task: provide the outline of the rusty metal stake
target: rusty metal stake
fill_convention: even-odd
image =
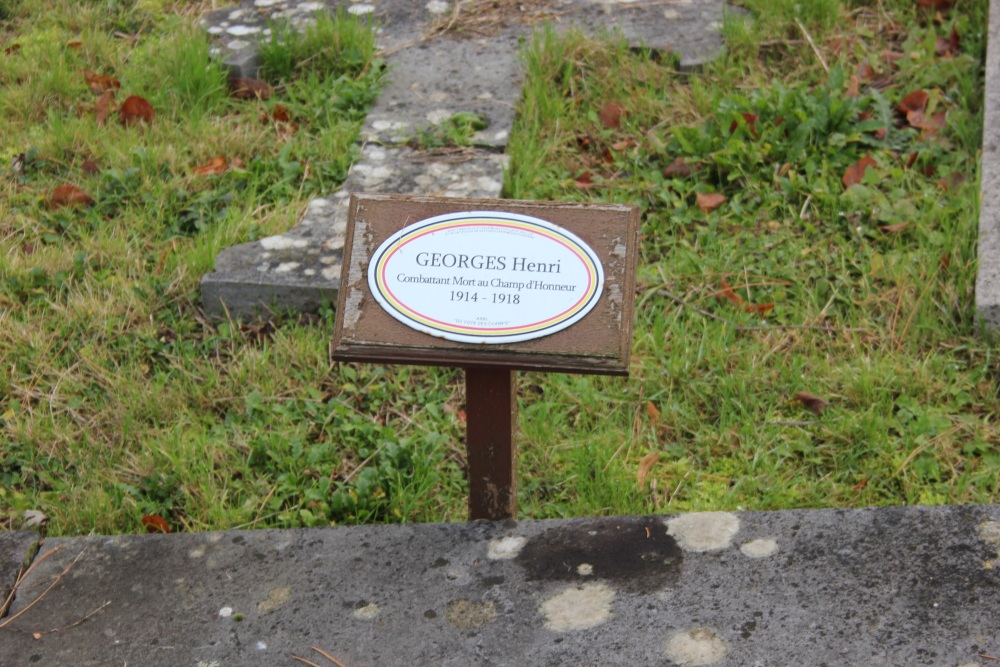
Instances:
[[[503,369],[466,368],[466,414],[470,520],[497,520],[514,519],[517,515],[516,446],[517,410],[514,371]]]

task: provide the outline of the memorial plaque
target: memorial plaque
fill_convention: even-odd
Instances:
[[[352,198],[335,336],[334,359],[347,360],[627,375],[631,344],[634,280],[638,238],[638,211],[635,207],[609,204],[572,204],[355,194]]]
[[[333,350],[335,360],[464,367],[466,378],[467,461],[470,519],[502,520],[517,517],[516,446],[517,414],[516,369],[627,375],[630,355],[639,216],[637,207],[378,195],[352,195]]]

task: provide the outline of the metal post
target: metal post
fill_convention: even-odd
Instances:
[[[470,520],[503,520],[516,518],[517,512],[516,452],[515,437],[517,414],[515,372],[510,370],[466,368],[466,414]]]

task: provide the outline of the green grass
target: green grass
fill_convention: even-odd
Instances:
[[[966,2],[937,20],[902,0],[871,8],[836,2],[753,1],[751,22],[726,21],[727,56],[694,74],[677,72],[673,61],[617,43],[540,31],[525,48],[526,79],[505,187],[511,197],[634,203],[644,212],[631,378],[524,373],[520,376],[520,505],[524,518],[700,510],[996,502],[1000,490],[997,374],[992,337],[976,328],[973,299],[986,2]],[[211,324],[199,312],[198,282],[221,248],[291,228],[309,197],[333,192],[354,157],[358,128],[382,77],[369,27],[338,14],[299,36],[277,25],[265,47],[265,71],[277,93],[267,101],[233,99],[195,23],[200,4],[180,2],[0,0],[0,53],[15,42],[21,49],[0,57],[0,142],[6,159],[25,152],[25,172],[0,176],[0,523],[17,528],[25,509],[40,509],[51,518],[50,534],[139,532],[143,515],[163,516],[174,530],[464,519],[463,394],[459,370],[334,364],[328,357],[334,314],[280,315],[256,322]],[[84,68],[121,79],[119,98],[143,95],[157,112],[150,126],[98,125]],[[909,128],[893,109],[917,88],[929,92],[928,112],[947,110],[945,126],[935,135]],[[95,201],[91,207],[52,209],[49,194],[63,183],[77,185]],[[875,162],[861,183],[844,189],[844,170],[867,154]],[[218,155],[243,164],[213,177],[192,172]],[[625,107],[620,127],[605,127],[599,111],[610,101]],[[960,53],[939,56],[935,47],[955,29],[961,37]],[[792,397],[803,391],[829,402],[818,416]],[[865,65],[878,72],[849,98],[850,79]],[[698,207],[698,195],[721,194],[726,202],[707,213]],[[278,104],[289,110],[295,129],[269,119]],[[696,170],[686,176],[665,169],[680,157]],[[764,315],[748,312],[734,300],[774,306]],[[643,460],[650,470],[642,487],[636,478]],[[138,43],[113,36],[143,30]],[[449,135],[424,140],[461,143]]]

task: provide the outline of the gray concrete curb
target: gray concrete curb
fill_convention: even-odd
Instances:
[[[24,583],[12,611],[23,609],[74,563],[37,605],[0,632],[0,665],[121,665],[215,667],[298,665],[293,653],[325,666],[331,664],[308,647],[316,645],[350,667],[382,665],[697,665],[782,667],[795,665],[987,667],[1000,655],[1000,505],[698,514],[487,523],[403,525],[142,536],[90,537],[45,540],[42,554],[52,553]]]
[[[1000,37],[1000,0],[991,0],[989,9],[987,57],[985,72],[983,143],[981,162],[981,187],[978,250],[979,263],[976,284],[975,307],[983,324],[995,329],[1000,327]]]

